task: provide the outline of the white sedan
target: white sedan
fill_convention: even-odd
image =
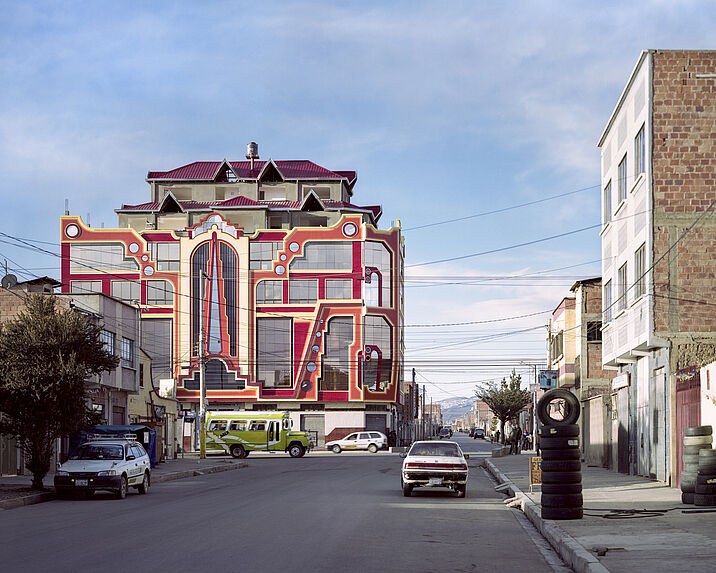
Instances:
[[[386,435],[380,432],[372,431],[365,431],[351,433],[343,439],[330,441],[325,444],[326,449],[335,453],[341,453],[342,450],[367,450],[374,454],[379,450],[387,448],[388,442]]]
[[[468,474],[468,467],[467,460],[470,456],[463,453],[458,444],[452,441],[421,441],[413,443],[407,454],[400,454],[404,458],[401,473],[401,485],[404,496],[409,497],[414,487],[445,487],[455,490],[458,497],[465,497]]]

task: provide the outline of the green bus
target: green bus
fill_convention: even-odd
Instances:
[[[284,411],[210,411],[206,417],[206,451],[222,451],[236,458],[245,458],[251,451],[288,452],[291,457],[301,457],[313,447],[307,432],[293,431],[289,413]]]

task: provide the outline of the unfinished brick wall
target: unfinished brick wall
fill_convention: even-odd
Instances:
[[[716,73],[716,51],[655,51],[653,55],[653,93],[652,146],[654,225],[653,261],[657,260],[716,199],[716,79],[698,76]],[[654,269],[654,312],[656,333],[665,336],[679,332],[716,334],[716,305],[712,296],[716,285],[716,213],[715,205]]]
[[[601,281],[589,284],[587,283],[583,285],[584,291],[583,296],[585,300],[584,307],[584,313],[591,314],[600,315],[602,310],[602,288]]]

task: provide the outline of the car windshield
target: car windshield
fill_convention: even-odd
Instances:
[[[101,445],[97,444],[83,444],[78,450],[70,459],[89,460],[123,460],[123,449],[121,445],[109,445],[105,444]]]
[[[437,442],[435,443],[422,443],[413,445],[409,453],[412,456],[437,456],[460,457],[460,453],[456,444],[442,443]]]

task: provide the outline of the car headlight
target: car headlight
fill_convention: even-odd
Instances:
[[[55,475],[58,476],[65,477],[69,476],[69,472],[64,470],[58,470]]]
[[[106,470],[104,471],[99,471],[97,474],[98,478],[100,476],[113,476],[117,475],[117,472],[114,470]]]

